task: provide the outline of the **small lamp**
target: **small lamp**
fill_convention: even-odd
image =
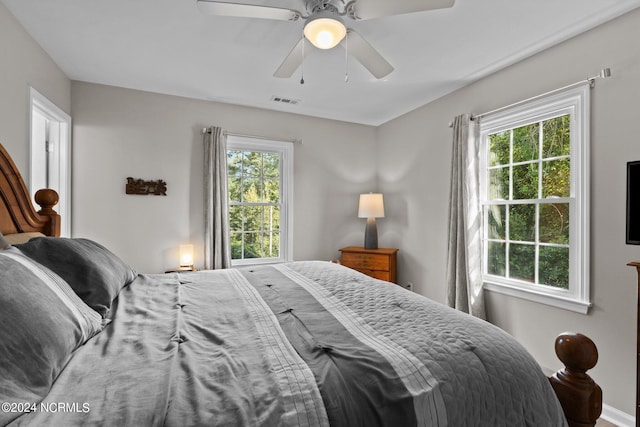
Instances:
[[[361,218],[367,218],[365,233],[365,238],[364,247],[367,249],[378,249],[378,244],[377,227],[375,218],[380,218],[385,216],[384,211],[383,195],[379,193],[360,194],[358,217]]]
[[[193,246],[192,244],[186,244],[184,245],[180,245],[180,268],[185,269],[189,268],[193,269],[194,265]]]

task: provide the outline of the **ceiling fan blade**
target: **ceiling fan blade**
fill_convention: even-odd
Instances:
[[[265,6],[224,2],[207,0],[198,0],[197,3],[199,9],[204,13],[213,15],[267,19],[291,21],[295,21],[301,17],[301,13],[297,11],[288,9]]]
[[[307,46],[307,49],[303,48],[304,40],[304,36],[293,48],[278,68],[274,74],[274,77],[285,78],[291,77],[294,72],[299,68],[303,61],[303,59],[307,57],[310,50],[310,46]]]
[[[370,19],[388,16],[398,15],[411,13],[452,7],[456,0],[404,0],[400,1],[378,0],[356,0],[346,6],[350,15],[356,19]]]
[[[345,46],[345,39],[340,43],[348,49],[348,54],[356,58],[372,75],[378,79],[380,79],[386,76],[392,72],[394,68],[385,58],[358,33],[354,30],[350,29],[347,35],[348,39]]]

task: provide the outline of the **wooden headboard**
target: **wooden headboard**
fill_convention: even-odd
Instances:
[[[23,180],[15,164],[4,147],[0,143],[0,233],[9,234],[31,232],[40,232],[49,236],[59,236],[61,221],[60,217],[53,208],[59,201],[59,196],[54,190],[46,189],[36,191],[35,200],[41,209],[36,211],[31,201],[31,197]]]

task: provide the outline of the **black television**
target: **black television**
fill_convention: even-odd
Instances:
[[[640,245],[640,161],[632,161],[627,163],[627,200],[626,223],[626,244]]]

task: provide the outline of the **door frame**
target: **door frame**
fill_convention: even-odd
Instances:
[[[38,189],[32,188],[34,167],[33,162],[36,142],[33,137],[33,114],[35,110],[49,120],[57,124],[56,138],[58,142],[59,156],[59,170],[60,184],[59,193],[60,201],[56,208],[61,217],[61,236],[66,237],[71,237],[71,116],[62,110],[34,88],[30,86],[29,91],[29,180],[28,186],[32,196]]]

